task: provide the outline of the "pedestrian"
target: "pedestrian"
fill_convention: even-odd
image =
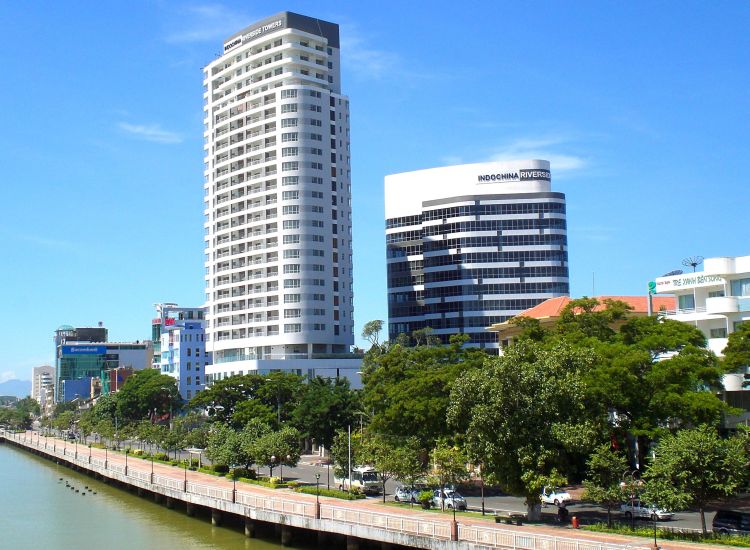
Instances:
[[[568,515],[568,511],[565,505],[565,503],[562,503],[558,505],[557,517],[559,523],[566,523],[567,521]]]

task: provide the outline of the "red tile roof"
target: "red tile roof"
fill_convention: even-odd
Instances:
[[[549,299],[519,314],[521,316],[539,319],[559,317],[562,311],[572,299],[569,297],[564,296]],[[594,309],[599,312],[605,308],[604,300],[615,300],[624,302],[631,306],[633,313],[647,313],[647,300],[646,296],[599,296],[593,297],[601,303]],[[676,307],[676,299],[673,297],[659,296],[653,296],[652,301],[653,311],[657,312],[663,309],[668,310],[674,310]]]

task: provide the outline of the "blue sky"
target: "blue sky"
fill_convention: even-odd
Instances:
[[[30,368],[53,360],[52,331],[61,324],[90,325],[103,320],[113,340],[148,339],[155,301],[202,304],[202,67],[220,51],[223,39],[252,22],[282,10],[297,11],[341,24],[344,92],[351,98],[356,333],[368,319],[387,319],[383,219],[383,177],[387,174],[456,163],[531,157],[552,161],[553,189],[567,193],[571,293],[592,295],[592,274],[597,294],[643,294],[649,279],[679,267],[684,256],[750,255],[745,219],[750,109],[750,5],[746,2],[390,2],[132,2],[2,2],[0,8],[2,197],[0,287],[6,289],[4,345],[0,346],[0,380],[30,377]]]

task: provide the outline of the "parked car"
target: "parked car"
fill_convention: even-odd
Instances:
[[[671,519],[674,515],[673,513],[642,502],[638,498],[630,502],[620,505],[620,510],[626,517],[647,518],[658,520],[666,520]]]
[[[75,440],[76,438],[76,434],[73,432],[68,432],[67,435],[67,439],[71,441]]]
[[[545,486],[540,495],[541,502],[545,504],[564,505],[568,503],[572,500],[570,494],[567,492],[558,488]]]
[[[750,535],[750,512],[743,512],[727,510],[718,510],[713,520],[712,529],[715,533],[724,534]]]
[[[453,509],[463,511],[467,510],[467,503],[463,496],[461,496],[458,492],[451,490],[443,491],[438,489],[433,492],[433,505],[437,508]]]
[[[409,487],[401,486],[396,489],[394,496],[394,500],[397,502],[416,503],[419,501],[419,495],[422,489]]]

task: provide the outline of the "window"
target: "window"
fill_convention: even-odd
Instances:
[[[724,296],[724,291],[722,290],[718,290],[714,291],[709,291],[708,296],[709,298],[722,297]]]
[[[316,294],[312,294],[312,297],[313,301],[325,301],[325,296],[324,294],[314,293]]]
[[[735,280],[731,281],[731,296],[750,296],[750,278],[745,278],[743,279]]]
[[[298,185],[299,181],[299,177],[297,176],[284,176],[282,179],[282,184],[283,186],[292,185]]]
[[[288,215],[299,214],[299,206],[297,205],[292,205],[288,206],[283,206],[282,211],[284,215]]]
[[[299,288],[300,286],[300,280],[298,279],[285,279],[284,282],[284,288]]]
[[[188,385],[192,385],[192,377],[190,376],[188,376],[186,382]]]
[[[297,104],[292,103],[290,104],[282,104],[281,109],[281,113],[297,112]]]
[[[291,162],[283,162],[282,165],[282,171],[287,171],[298,170],[299,168],[299,164],[296,160]]]
[[[284,294],[284,303],[299,303],[301,300],[301,295],[299,294]]]
[[[710,338],[726,338],[727,336],[727,332],[726,328],[713,328],[711,329],[710,330]]]
[[[290,127],[294,127],[298,126],[298,119],[294,118],[286,118],[281,120],[281,127],[283,128]]]
[[[188,389],[186,393],[186,397],[189,401],[192,397],[192,391]]]
[[[285,274],[294,273],[299,273],[300,271],[300,265],[298,264],[287,264],[283,266],[283,271]]]
[[[298,133],[296,132],[288,132],[282,134],[282,142],[294,142],[298,141]]]
[[[312,190],[311,195],[313,198],[318,198],[322,199],[323,197],[323,193],[318,191],[313,191]]]
[[[286,147],[282,148],[282,157],[291,156],[297,156],[299,153],[299,149],[296,147]]]
[[[287,230],[290,229],[298,229],[300,226],[300,221],[298,220],[283,220],[283,229]],[[285,251],[285,253],[287,252],[289,251]],[[287,257],[286,254],[285,257]]]
[[[324,242],[324,237],[321,235],[313,235],[315,234],[311,235],[311,240],[315,242]]]
[[[300,250],[296,249],[289,249],[283,251],[283,257],[286,258],[299,258],[300,256]],[[293,220],[291,221],[295,221],[297,220]]]
[[[283,191],[282,196],[282,200],[295,200],[299,199],[299,191],[294,190],[296,191]]]
[[[314,249],[312,251],[312,255],[315,256],[320,257],[324,257],[324,250]]]
[[[300,241],[300,236],[298,235],[283,235],[283,244],[298,244]]]
[[[682,295],[678,296],[678,308],[682,310],[691,310],[695,309],[695,302],[694,297],[691,293],[686,295]]]
[[[323,331],[326,330],[326,326],[325,324],[315,323],[313,325],[313,330],[319,331]]]
[[[301,310],[299,309],[285,309],[284,312],[284,318],[296,318],[301,317]]]
[[[292,323],[290,324],[285,324],[284,327],[284,332],[287,333],[297,333],[301,332],[301,324],[297,323]]]
[[[286,89],[281,91],[281,99],[296,98],[297,96],[297,90],[295,89]]]

